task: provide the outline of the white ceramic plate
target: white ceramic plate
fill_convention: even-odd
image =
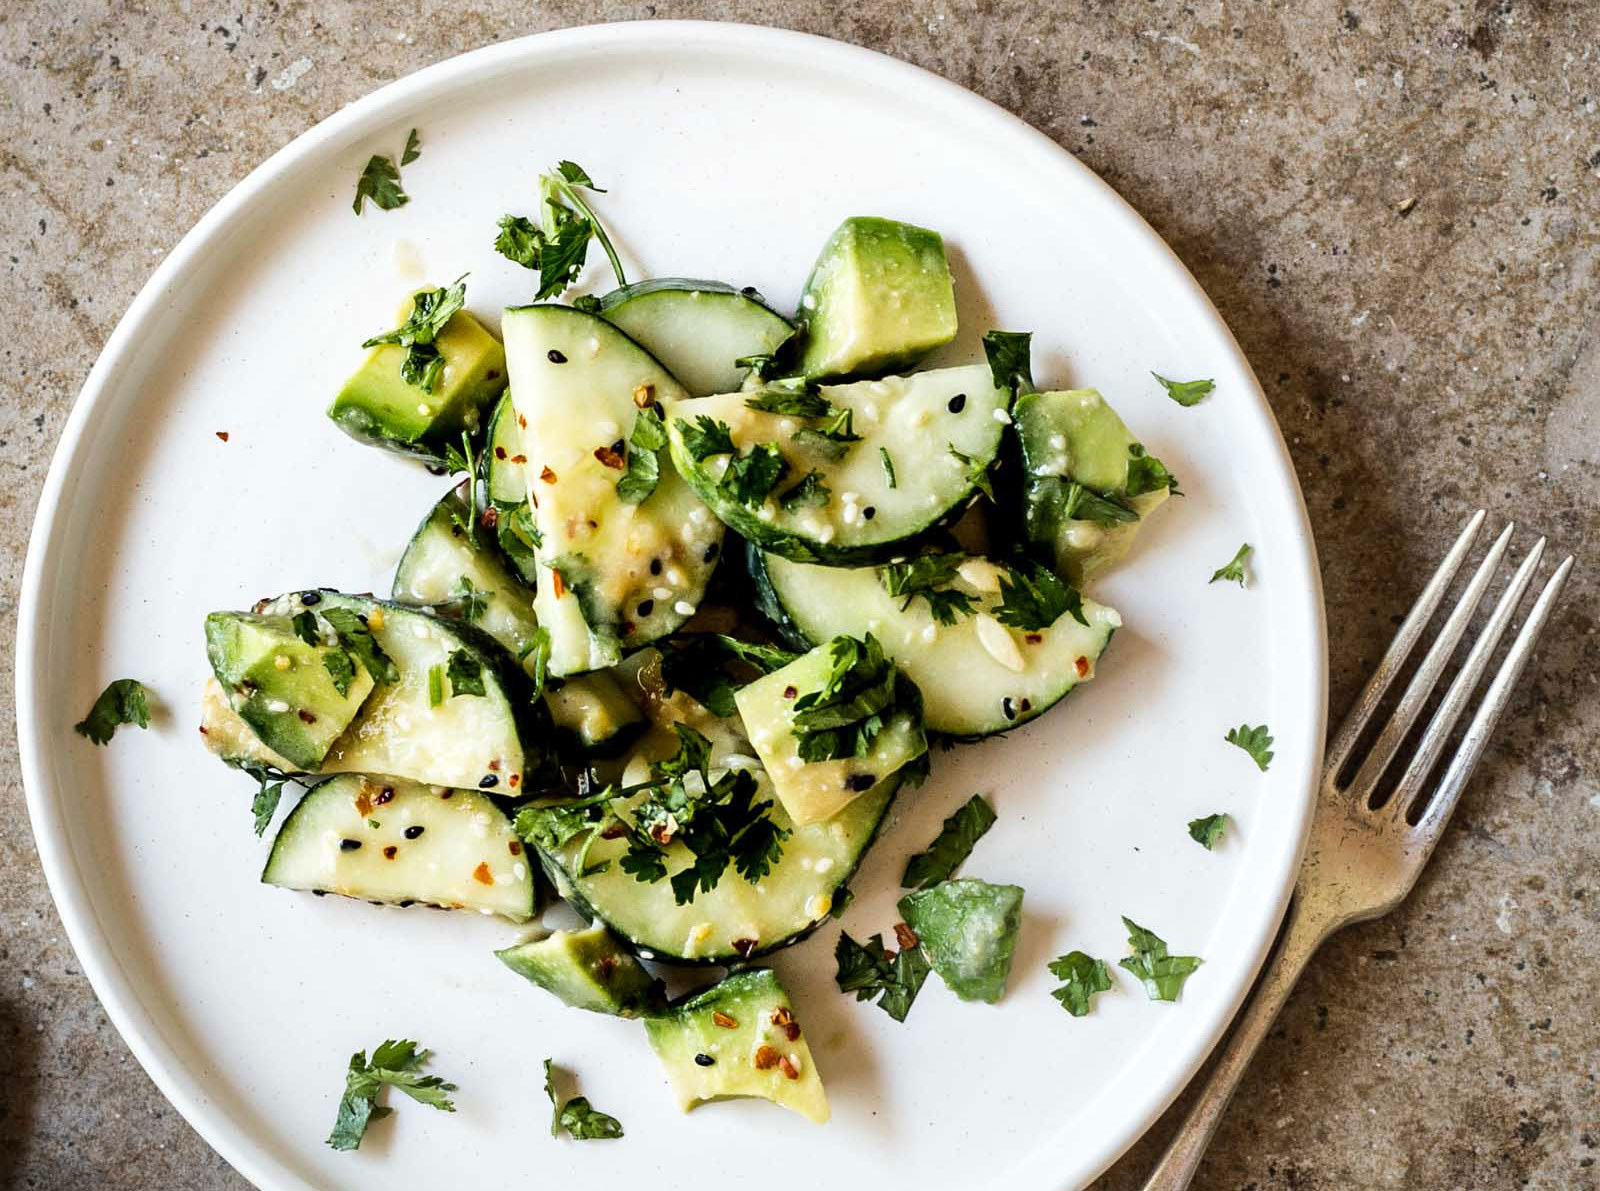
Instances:
[[[792,33],[726,25],[658,22],[566,30],[479,50],[386,87],[311,130],[258,169],[202,220],[163,263],[112,336],[70,418],[48,477],[25,571],[18,648],[19,737],[38,849],[68,933],[109,1015],[167,1097],[236,1168],[264,1189],[564,1186],[637,1178],[659,1187],[902,1186],[1043,1191],[1087,1182],[1154,1120],[1208,1051],[1252,978],[1282,911],[1301,845],[1324,731],[1325,642],[1313,545],[1284,445],[1247,363],[1197,284],[1132,209],[1058,147],[998,108],[932,75],[861,49]],[[832,987],[834,926],[775,959],[802,1008],[835,1118],[820,1129],[763,1102],[731,1102],[679,1116],[638,1025],[565,1010],[506,971],[488,953],[518,932],[476,916],[393,910],[281,892],[256,883],[266,846],[249,831],[250,781],[215,764],[195,736],[204,612],[312,584],[385,591],[400,548],[445,482],[344,438],[321,411],[409,285],[470,270],[469,304],[481,313],[530,295],[530,276],[491,253],[496,217],[532,209],[535,174],[562,156],[577,159],[606,187],[600,206],[636,275],[688,274],[753,284],[788,307],[825,235],[846,214],[880,213],[942,229],[953,251],[964,331],[945,359],[976,360],[985,328],[1033,329],[1041,382],[1099,386],[1184,484],[1121,570],[1094,589],[1127,619],[1093,684],[1012,737],[937,756],[933,781],[904,804],[859,876],[846,927],[858,937],[891,927],[899,867],[972,790],[990,793],[1000,816],[965,871],[1027,888],[1025,928],[1009,993],[998,1007],[960,1004],[933,978],[904,1026]],[[388,1037],[420,1038],[461,1088],[453,1117],[402,1100],[356,1155],[325,1148],[347,1055]],[[1123,913],[1206,961],[1177,1005],[1151,1003],[1125,972],[1088,1018],[1071,1019],[1049,995],[1048,959],[1075,947],[1113,960],[1126,953]],[[546,1054],[580,1072],[583,1091],[626,1123],[626,1140],[597,1147],[550,1139],[538,1063]],[[125,674],[148,682],[165,706],[154,727],[95,750],[70,730],[105,681]],[[422,128],[424,156],[404,171],[410,206],[354,218],[350,191],[368,153],[398,150],[411,126]],[[1241,721],[1270,724],[1278,754],[1267,776],[1221,737]],[[1212,399],[1184,410],[1162,395],[1149,373],[1217,379]],[[1216,854],[1190,842],[1186,821],[1225,809],[1238,828]],[[1245,539],[1257,546],[1250,589],[1206,581]]]

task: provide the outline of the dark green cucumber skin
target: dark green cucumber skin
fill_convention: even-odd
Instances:
[[[522,789],[513,795],[487,790],[479,791],[492,796],[526,798],[544,789],[559,788],[561,781],[558,756],[554,746],[556,734],[548,709],[536,691],[530,678],[493,637],[465,621],[437,618],[442,623],[448,624],[481,665],[493,673],[506,695],[524,751]],[[432,614],[427,609],[369,596],[355,597],[381,608],[404,614]],[[322,597],[351,598],[349,594],[330,588],[297,589],[292,595],[313,591]],[[258,610],[273,601],[264,599],[257,606]]]
[[[740,296],[761,306],[781,320],[793,326],[793,320],[778,311],[753,287],[736,287],[724,282],[682,277],[664,277],[643,280],[614,289],[600,298],[598,312],[603,317],[608,311],[632,299],[659,292],[678,292],[701,291]]]
[[[644,959],[642,951],[647,949],[649,961],[663,965],[686,968],[724,967],[753,961],[801,942],[831,919],[827,916],[790,935],[781,938],[746,955],[731,951],[721,954],[687,958],[666,955],[653,948],[641,949],[640,945],[599,913],[579,892],[557,858],[530,841],[524,840],[525,846],[538,853],[542,869],[550,884],[587,922],[602,922],[617,940]],[[883,811],[868,838],[857,854],[855,862],[834,887],[833,894],[835,898],[844,890],[883,831],[898,794],[899,775],[886,779],[897,783],[895,792],[886,800]],[[743,880],[730,868],[722,880]]]
[[[492,453],[499,418],[516,416],[508,390],[503,394],[486,420],[480,449],[479,472],[473,481],[480,485],[485,495],[485,509],[495,508],[497,518],[500,513],[513,511],[526,503],[526,499],[510,504],[495,500],[492,496],[491,474],[497,462]],[[498,531],[487,531],[495,541],[495,552],[502,562],[531,592],[537,583],[537,566],[531,564],[526,567],[498,544]]]

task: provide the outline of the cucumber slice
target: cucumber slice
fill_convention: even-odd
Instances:
[[[541,543],[537,550],[539,576],[534,604],[539,621],[551,634],[550,673],[565,676],[615,665],[624,653],[677,630],[698,608],[721,548],[722,527],[664,459],[655,490],[638,505],[620,499],[617,486],[640,402],[657,402],[665,411],[687,394],[654,358],[606,320],[566,306],[536,305],[506,309],[503,323],[514,407],[524,426],[530,498]]]
[[[509,567],[531,592],[537,586],[536,529],[528,503],[528,475],[523,433],[512,401],[508,395],[500,399],[489,422],[482,466],[482,477],[489,507],[494,510],[493,517],[496,543]]]
[[[894,677],[894,700],[873,714],[883,717],[881,726],[864,755],[804,762],[793,721],[798,702],[826,687],[832,668],[832,643],[816,647],[793,662],[739,688],[734,699],[750,739],[788,816],[799,825],[828,820],[928,750],[921,720],[921,700],[915,686],[901,676]]]
[[[646,728],[647,722],[636,703],[629,697],[611,671],[595,671],[587,674],[550,680],[544,695],[562,746],[590,758],[612,758],[624,752]]]
[[[380,648],[391,658],[400,676],[397,682],[379,682],[350,728],[333,744],[320,772],[383,774],[439,786],[474,787],[515,796],[525,783],[540,780],[551,763],[549,715],[533,695],[530,683],[495,641],[470,625],[395,603],[329,591],[305,591],[285,595],[261,607],[265,613],[292,616],[306,610],[347,609],[362,618]],[[453,656],[459,667],[476,668],[484,694],[457,693],[448,674]]]
[[[699,1104],[732,1097],[766,1098],[819,1124],[829,1120],[829,1107],[805,1037],[787,995],[774,972],[759,968],[739,971],[645,1019],[646,1034],[662,1063],[681,1107],[686,1111]]]
[[[677,905],[668,880],[645,884],[622,870],[619,860],[628,848],[626,839],[588,839],[594,832],[583,832],[556,846],[539,845],[540,859],[558,892],[590,921],[602,921],[646,958],[672,963],[725,964],[740,962],[797,942],[827,918],[839,889],[847,883],[878,831],[900,781],[898,775],[878,784],[828,822],[797,827],[778,804],[768,813],[778,825],[793,831],[783,844],[781,859],[757,885],[751,885],[730,868],[711,892],[699,892],[692,903]],[[757,801],[773,797],[769,778],[757,766],[737,722],[702,714],[691,722],[711,740],[713,765],[746,768],[758,778]],[[649,760],[673,754],[677,738],[659,725],[635,750],[622,774],[622,785],[645,779]],[[693,858],[682,846],[669,849],[669,874],[683,869]]]
[[[600,298],[599,314],[653,354],[693,397],[730,392],[740,387],[749,369],[734,362],[742,358],[775,353],[796,331],[792,323],[766,305],[754,288],[737,289],[724,283],[683,278],[657,278],[622,287]]]
[[[1108,568],[1124,555],[1145,518],[1163,503],[1178,482],[1131,434],[1121,419],[1097,391],[1085,389],[1026,394],[1017,401],[1015,414],[1023,464],[1024,529],[1029,540],[1042,549],[1062,576],[1077,586]],[[1083,493],[1111,501],[1099,517],[1073,516],[1073,503],[1082,504]]]
[[[900,915],[918,937],[931,967],[961,1000],[994,1003],[1003,995],[1021,926],[1022,887],[1014,885],[997,885],[975,879],[955,879],[903,896],[898,904]]]
[[[796,561],[841,564],[874,561],[894,553],[905,542],[961,509],[998,453],[1012,395],[995,387],[988,365],[976,365],[820,388],[817,394],[797,394],[778,385],[759,392],[726,394],[678,403],[667,416],[672,459],[677,468],[720,519],[749,540]],[[717,442],[697,442],[702,417],[723,426],[741,459],[774,446],[782,455],[784,475],[766,491],[741,483],[738,463],[727,452],[709,453]],[[750,408],[749,401],[784,404],[785,394],[799,402],[822,400],[834,411],[848,411],[856,441],[841,443],[823,436],[835,414],[807,418]],[[813,486],[813,500],[802,499],[801,483],[808,480]]]
[[[662,986],[610,934],[603,925],[597,924],[581,931],[558,931],[496,952],[496,956],[513,971],[552,994],[569,1006],[615,1016],[634,1017],[659,1005]]]
[[[1011,568],[982,558],[966,558],[949,588],[972,598],[971,610],[949,626],[937,624],[924,597],[890,596],[877,567],[833,568],[793,562],[751,549],[749,556],[759,606],[790,635],[819,643],[840,634],[878,636],[885,650],[922,692],[925,726],[930,730],[967,738],[1008,730],[1040,715],[1080,683],[1092,679],[1098,659],[1121,620],[1116,611],[1086,598],[1081,601],[1087,627],[1067,613],[1043,630],[1028,633],[1002,625],[991,615],[1000,602],[1000,580]]]
[[[525,923],[534,913],[534,882],[527,856],[504,813],[487,797],[476,792],[351,774],[330,779],[308,792],[284,822],[275,839],[261,878],[264,883],[295,890],[334,894],[403,907],[417,902],[448,909],[471,909]]]

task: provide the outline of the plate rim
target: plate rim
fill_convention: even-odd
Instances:
[[[44,628],[40,614],[41,589],[58,553],[73,467],[92,417],[109,396],[144,323],[157,314],[165,297],[233,220],[310,155],[368,123],[379,124],[420,93],[572,52],[599,53],[691,37],[713,48],[784,48],[800,63],[845,62],[941,95],[1021,137],[1104,200],[1106,213],[1125,222],[1163,256],[1169,278],[1207,323],[1247,385],[1237,398],[1253,401],[1277,451],[1272,460],[1294,498],[1285,514],[1309,580],[1282,599],[1302,604],[1297,613],[1313,630],[1298,701],[1311,713],[1305,770],[1280,784],[1299,787],[1297,846],[1281,855],[1269,878],[1276,898],[1247,946],[1249,979],[1235,989],[1210,1029],[1193,1033],[1177,1081],[1152,1101],[1124,1136],[1103,1139],[1086,1149],[1081,1186],[1093,1180],[1136,1143],[1176,1099],[1220,1039],[1258,975],[1286,910],[1310,828],[1326,733],[1328,645],[1320,567],[1303,494],[1280,426],[1244,353],[1212,301],[1169,245],[1113,188],[1062,146],[1008,110],[939,74],[878,51],[814,34],[771,26],[703,20],[639,20],[558,28],[484,46],[420,68],[353,101],[299,134],[242,178],[184,234],[140,289],[102,347],[67,417],[41,488],[28,543],[19,593],[15,664],[16,727],[24,794],[39,861],[65,933],[106,1015],[151,1080],[191,1127],[244,1178],[264,1191],[317,1191],[254,1138],[229,1128],[229,1117],[214,1108],[202,1082],[168,1043],[121,969],[92,905],[66,829],[64,811],[48,778],[36,690],[41,681]]]

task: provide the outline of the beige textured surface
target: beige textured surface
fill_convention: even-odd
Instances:
[[[1402,913],[1336,939],[1309,974],[1238,1100],[1199,1182],[1204,1188],[1600,1187],[1600,745],[1596,564],[1600,562],[1600,63],[1594,6],[1575,0],[1484,0],[1471,4],[1355,0],[1347,7],[1287,2],[955,3],[706,3],[367,3],[9,0],[0,11],[0,295],[9,314],[0,385],[0,464],[13,479],[0,494],[0,630],[9,656],[23,550],[41,476],[61,423],[101,343],[165,249],[255,164],[311,124],[378,85],[449,55],[515,35],[597,19],[697,16],[775,23],[850,39],[929,67],[1016,111],[1089,163],[1138,207],[1200,277],[1247,350],[1289,439],[1319,537],[1332,637],[1333,713],[1342,712],[1443,543],[1478,502],[1589,558],[1425,880]],[[107,1023],[64,939],[35,860],[14,762],[10,682],[0,689],[0,798],[0,1187],[195,1190],[245,1186],[156,1093]],[[1133,1188],[1150,1157],[1149,1140],[1102,1185]]]

